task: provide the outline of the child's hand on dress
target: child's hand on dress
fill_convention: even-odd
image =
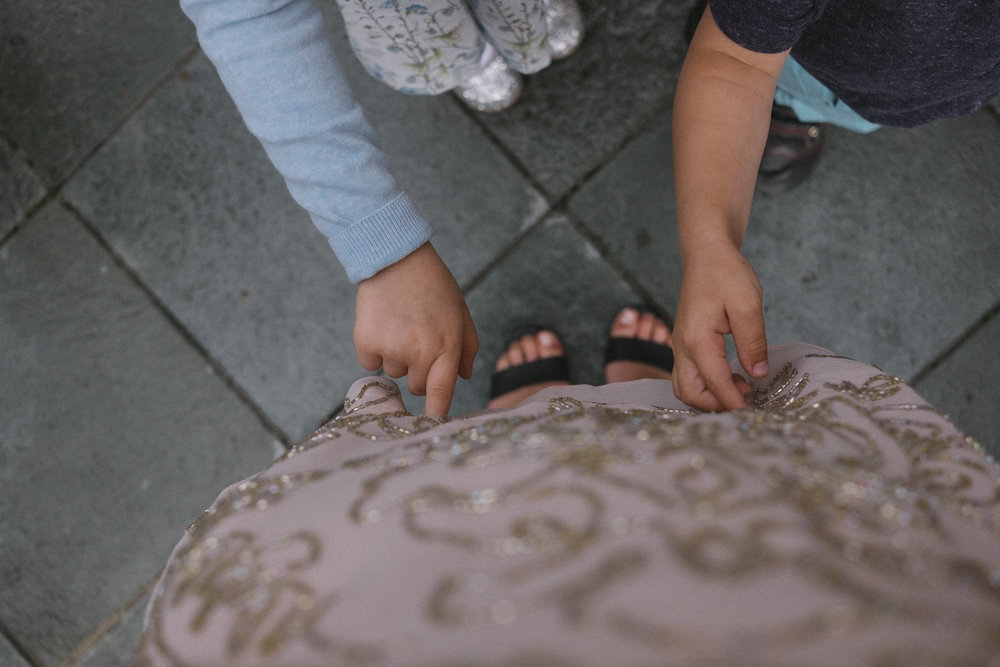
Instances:
[[[359,363],[368,370],[382,369],[394,379],[406,375],[409,391],[415,395],[426,395],[425,413],[430,416],[443,416],[448,414],[458,374],[467,380],[471,377],[474,358],[478,349],[478,337],[459,285],[432,246],[428,242],[403,259],[359,283],[357,292],[354,340]]]
[[[732,373],[726,357],[725,335],[732,333],[741,365],[752,376],[758,378],[768,375],[767,346],[763,314],[761,285],[752,267],[735,246],[723,244],[715,248],[698,250],[696,256],[686,256],[677,316],[672,336],[675,361],[673,380],[675,395],[687,404],[700,410],[715,411],[745,407],[752,388],[745,378]]]

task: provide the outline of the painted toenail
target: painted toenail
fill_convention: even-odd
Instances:
[[[622,324],[631,324],[635,322],[638,318],[638,313],[633,309],[629,308],[622,311],[619,317],[619,322]]]
[[[544,330],[538,333],[538,340],[540,344],[544,346],[549,347],[553,346],[557,344],[558,340],[554,333],[550,331]]]

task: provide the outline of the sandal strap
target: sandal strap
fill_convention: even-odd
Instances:
[[[569,374],[565,355],[540,359],[522,364],[494,373],[492,379],[490,394],[491,399],[523,387],[542,382],[557,381],[568,381]]]
[[[605,360],[606,364],[615,361],[631,361],[649,364],[660,368],[668,372],[673,372],[674,356],[671,348],[666,345],[647,340],[629,337],[609,337]]]

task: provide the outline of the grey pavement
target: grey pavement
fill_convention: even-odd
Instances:
[[[149,590],[183,529],[227,484],[253,473],[335,413],[349,384],[362,373],[350,344],[354,293],[337,262],[246,130],[174,1],[85,2],[0,0],[0,665],[128,665],[135,647]],[[645,301],[672,315],[680,281],[671,166],[671,104],[684,48],[682,30],[691,0],[586,0],[589,36],[579,53],[531,78],[521,103],[496,117],[472,113],[450,96],[404,97],[368,78],[353,59],[334,10],[328,28],[363,106],[378,130],[400,181],[435,227],[435,244],[465,289],[482,342],[473,380],[458,385],[453,415],[482,406],[493,359],[515,325],[544,320],[564,335],[577,381],[598,383],[606,324],[620,305]],[[866,137],[834,130],[815,176],[793,194],[756,200],[745,251],[763,281],[770,342],[807,340],[903,377],[996,456],[1000,449],[1000,139],[1000,105],[994,103],[973,115],[906,131],[887,129]]]

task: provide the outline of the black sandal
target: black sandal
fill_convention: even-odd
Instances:
[[[528,362],[499,371],[495,371],[492,377],[490,392],[489,396],[491,400],[526,386],[544,382],[563,381],[569,382],[568,368],[565,355],[551,357]],[[538,325],[534,325],[521,331],[510,339],[504,349],[509,349],[510,345],[524,336],[530,334],[534,335],[544,330],[555,332],[552,328]]]
[[[605,365],[615,361],[630,361],[642,363],[657,367],[667,372],[673,372],[674,356],[670,346],[648,340],[631,337],[609,337],[605,357]],[[661,317],[650,308],[638,306],[629,306],[642,315],[648,313]]]

